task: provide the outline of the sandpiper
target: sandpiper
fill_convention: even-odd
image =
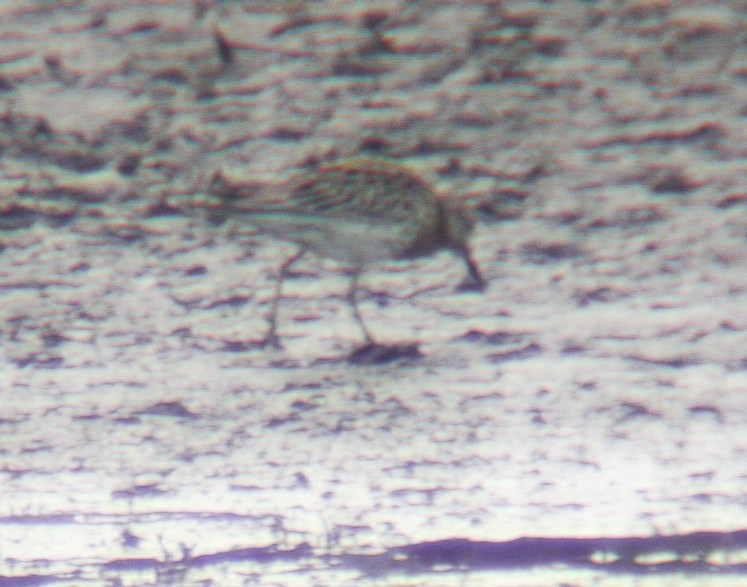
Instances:
[[[347,298],[366,341],[366,348],[380,347],[363,320],[358,306],[357,293],[360,274],[365,267],[376,262],[425,256],[442,249],[450,249],[466,263],[467,276],[462,289],[483,290],[485,283],[470,253],[467,241],[475,224],[468,212],[455,203],[439,198],[428,184],[405,166],[389,161],[364,159],[345,161],[324,166],[299,175],[276,189],[251,196],[242,196],[239,188],[232,186],[219,174],[213,178],[212,192],[220,196],[229,209],[221,211],[233,219],[241,219],[261,232],[299,245],[298,251],[285,261],[280,268],[269,317],[269,330],[264,342],[280,347],[277,331],[277,314],[283,283],[293,265],[308,251],[350,265],[354,271]]]

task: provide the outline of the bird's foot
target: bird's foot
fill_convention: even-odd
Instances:
[[[367,344],[354,350],[350,355],[348,359],[352,364],[365,365],[382,364],[404,359],[416,359],[422,357],[417,343],[406,343],[395,345],[385,345],[372,342],[368,342]]]
[[[484,281],[471,278],[467,278],[457,287],[457,291],[462,292],[482,292],[486,290],[486,285]]]
[[[271,348],[277,350],[282,350],[283,348],[279,337],[273,329],[266,336],[260,343],[261,348]]]

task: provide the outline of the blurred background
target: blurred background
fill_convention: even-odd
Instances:
[[[151,585],[561,585],[730,585],[747,570],[747,436],[747,8],[742,1],[595,0],[501,1],[205,1],[5,0],[0,9],[0,584]],[[248,195],[325,163],[360,156],[398,161],[422,176],[439,194],[472,208],[480,219],[471,248],[490,285],[485,293],[457,291],[464,267],[448,254],[373,268],[362,279],[361,309],[372,331],[385,341],[417,340],[423,357],[358,367],[346,359],[361,339],[345,299],[349,268],[311,256],[293,269],[278,316],[282,351],[261,346],[278,268],[294,249],[224,217],[214,187],[217,174]]]

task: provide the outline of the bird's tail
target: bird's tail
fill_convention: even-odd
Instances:
[[[261,183],[253,182],[239,183],[226,178],[220,171],[216,171],[203,186],[201,191],[203,196],[189,203],[192,213],[196,212],[205,217],[212,223],[221,224],[232,218],[238,218],[254,210],[260,210],[262,197],[267,191],[267,186]]]

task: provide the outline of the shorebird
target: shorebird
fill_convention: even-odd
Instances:
[[[269,328],[265,343],[280,347],[277,331],[277,314],[284,281],[293,265],[307,252],[339,261],[353,267],[352,281],[346,297],[365,339],[367,349],[382,348],[364,322],[358,305],[357,292],[360,276],[365,267],[378,262],[427,256],[442,249],[449,249],[464,261],[468,273],[461,289],[483,290],[485,282],[470,254],[468,239],[475,223],[467,210],[454,203],[438,197],[428,183],[403,165],[389,161],[362,159],[335,163],[298,175],[276,189],[249,196],[241,196],[240,189],[230,185],[219,173],[212,180],[212,193],[220,196],[228,208],[219,214],[250,224],[260,232],[298,245],[298,250],[281,265],[269,314]]]

